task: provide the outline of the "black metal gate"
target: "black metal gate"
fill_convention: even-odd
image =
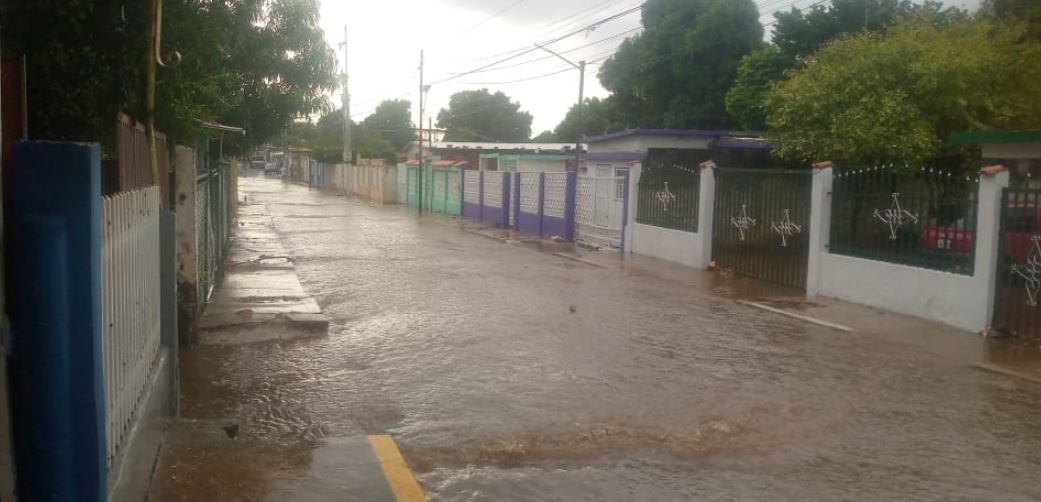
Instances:
[[[812,171],[747,169],[723,169],[716,169],[716,186],[712,250],[713,259],[718,270],[731,270],[736,273],[796,288],[805,288],[808,262],[808,245],[812,179]]]
[[[1003,190],[1002,204],[1000,250],[993,326],[1018,336],[1041,338],[1041,189],[1007,188]]]

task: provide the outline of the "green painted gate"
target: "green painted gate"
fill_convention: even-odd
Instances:
[[[421,171],[419,167],[408,166],[407,178],[407,205],[412,208],[418,208],[419,176],[422,171],[423,210],[427,212],[454,215],[461,214],[462,205],[461,170],[457,167],[432,167],[428,165],[424,165]]]

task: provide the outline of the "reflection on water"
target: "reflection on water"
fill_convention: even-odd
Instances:
[[[418,219],[400,207],[378,208],[272,181],[242,180],[250,201],[266,203],[304,284],[334,321],[328,338],[230,346],[195,347],[182,351],[183,414],[195,418],[235,417],[242,425],[246,447],[204,454],[202,464],[173,470],[192,479],[254,457],[260,459],[239,481],[257,494],[280,472],[308,469],[306,446],[323,437],[392,433],[434,500],[1041,500],[1041,389],[968,368],[987,345],[944,330],[894,334],[894,341],[873,333],[840,334],[741,306],[730,298],[773,297],[785,292],[753,282],[655,264],[612,271],[581,266],[525,246],[512,246],[460,231],[458,226],[433,217]],[[991,348],[993,358],[1028,349]],[[784,308],[814,308],[800,302]]]

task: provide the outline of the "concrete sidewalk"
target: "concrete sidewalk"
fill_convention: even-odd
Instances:
[[[199,324],[198,342],[204,344],[235,344],[327,334],[329,321],[313,297],[309,296],[302,287],[291,259],[273,227],[261,204],[239,206],[238,225],[233,229],[223,281],[218,284]]]

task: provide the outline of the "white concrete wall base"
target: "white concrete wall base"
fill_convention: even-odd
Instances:
[[[630,231],[632,238],[632,252],[638,254],[661,259],[690,267],[703,269],[705,260],[702,254],[702,240],[700,234],[681,231],[636,223],[632,226]]]
[[[818,294],[824,296],[937,321],[962,329],[979,332],[988,325],[988,290],[979,278],[871,260],[826,253],[822,253],[819,264],[820,277]]]

